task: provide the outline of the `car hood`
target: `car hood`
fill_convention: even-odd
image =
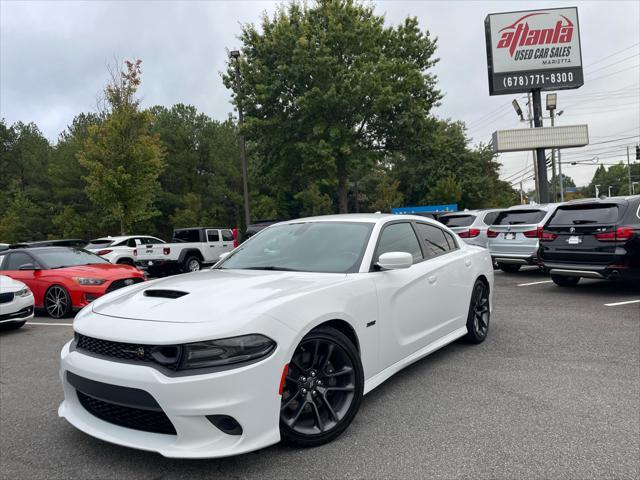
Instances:
[[[139,320],[187,323],[216,322],[233,322],[234,318],[267,314],[270,308],[279,306],[291,299],[346,281],[346,274],[323,274],[325,273],[214,269],[151,281],[114,292],[96,301],[91,307],[94,312],[102,315]],[[164,294],[158,290],[186,293],[178,298],[167,298],[167,296],[150,296]]]
[[[139,277],[143,275],[138,269],[129,265],[105,263],[103,264],[94,264],[59,268],[46,270],[46,272],[57,275],[72,276],[81,276],[99,278],[110,280],[132,277]]]
[[[16,292],[22,289],[26,286],[23,282],[13,279],[7,276],[0,275],[0,293]]]

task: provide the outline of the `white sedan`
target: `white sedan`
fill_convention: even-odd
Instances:
[[[34,314],[34,297],[28,286],[21,282],[0,274],[0,326],[7,328],[19,328],[23,326],[29,318],[33,318]]]
[[[488,250],[465,244],[445,226],[422,217],[375,214],[357,214],[309,218],[279,223],[261,231],[209,270],[161,279],[125,288],[98,299],[79,313],[74,323],[75,338],[62,348],[60,372],[65,396],[58,413],[85,433],[120,445],[157,452],[168,457],[224,457],[254,450],[282,441],[301,446],[316,446],[336,438],[353,421],[363,396],[406,366],[463,336],[471,343],[481,343],[488,334],[494,272]]]

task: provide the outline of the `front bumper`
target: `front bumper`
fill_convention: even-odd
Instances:
[[[70,350],[71,341],[62,348],[60,374],[64,392],[64,399],[57,413],[80,430],[99,439],[127,447],[157,452],[166,457],[185,458],[210,458],[230,456],[255,450],[277,443],[280,439],[279,428],[280,396],[278,390],[283,367],[288,361],[289,352],[279,346],[272,355],[261,361],[247,366],[220,372],[176,377],[168,377],[152,367],[109,360]],[[160,406],[175,428],[176,435],[152,433],[116,425],[100,419],[87,411],[80,403],[76,390],[68,381],[67,372],[97,382],[142,390],[150,395]],[[224,415],[233,417],[243,429],[242,435],[231,435],[220,430],[207,419],[208,415]]]
[[[0,324],[4,324],[20,322],[33,318],[34,314],[34,298],[32,294],[25,297],[14,297],[11,302],[0,304]]]

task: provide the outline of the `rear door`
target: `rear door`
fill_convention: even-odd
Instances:
[[[559,207],[544,228],[545,234],[541,243],[541,255],[546,262],[560,262],[568,264],[600,264],[605,265],[614,261],[617,247],[615,230],[626,210],[627,205],[622,204],[595,202],[591,204],[563,205]]]
[[[533,254],[537,250],[538,244],[537,232],[538,224],[545,218],[547,211],[543,209],[524,209],[520,210],[515,209],[502,211],[496,219],[496,223],[489,228],[498,235],[489,241],[492,254],[496,253],[515,254]]]

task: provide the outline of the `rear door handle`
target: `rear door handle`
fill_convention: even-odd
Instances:
[[[432,284],[436,283],[437,279],[437,277],[435,276],[430,276],[429,278],[428,276],[428,281],[431,285]]]

